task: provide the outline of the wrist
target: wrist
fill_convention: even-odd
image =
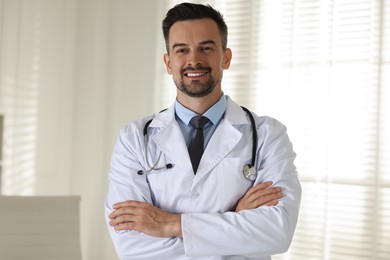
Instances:
[[[183,234],[182,236],[181,218],[181,214],[173,214],[173,218],[171,226],[172,234],[172,236],[182,238]]]

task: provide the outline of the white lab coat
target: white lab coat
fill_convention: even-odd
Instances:
[[[290,245],[297,221],[301,194],[301,187],[297,177],[296,169],[293,163],[295,156],[284,125],[271,118],[255,116],[258,139],[256,167],[258,175],[254,183],[249,181],[243,176],[243,166],[251,161],[252,138],[250,121],[245,112],[228,97],[228,106],[225,114],[206,147],[196,175],[194,175],[187,149],[181,130],[175,119],[173,106],[166,111],[155,115],[148,131],[149,138],[148,149],[150,164],[155,163],[160,152],[163,152],[158,166],[172,163],[174,168],[155,171],[139,176],[136,171],[150,169],[145,160],[145,146],[143,132],[144,125],[151,117],[145,118],[131,123],[121,130],[114,148],[109,176],[109,190],[105,202],[106,216],[112,212],[112,205],[117,202],[128,200],[134,200],[152,203],[163,210],[173,213],[182,213],[182,224],[183,238],[156,238],[134,231],[118,233],[109,225],[109,230],[117,252],[120,259],[270,259],[270,255],[285,252]],[[279,202],[277,206],[271,207],[266,206],[251,210],[244,210],[238,213],[233,212],[237,202],[252,185],[272,180],[274,185],[282,187],[284,196]]]

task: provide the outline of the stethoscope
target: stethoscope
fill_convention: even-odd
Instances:
[[[245,164],[243,168],[243,173],[244,177],[248,180],[253,181],[257,178],[257,172],[255,168],[256,153],[258,137],[257,134],[255,122],[254,118],[251,112],[245,107],[241,106],[241,107],[246,113],[248,115],[251,122],[252,132],[252,156],[250,164]],[[174,164],[169,163],[163,166],[157,166],[160,160],[162,155],[161,150],[155,163],[150,163],[148,153],[148,140],[149,142],[148,130],[149,126],[153,119],[151,119],[145,123],[143,130],[145,149],[145,159],[146,163],[149,168],[148,170],[140,170],[136,173],[139,175],[143,175],[150,172],[155,171],[166,169],[170,169],[174,167]],[[166,110],[166,109],[159,111],[162,112]]]

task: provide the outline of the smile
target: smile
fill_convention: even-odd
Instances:
[[[187,77],[194,78],[201,77],[207,74],[209,72],[187,72],[189,73],[185,73],[183,74]]]

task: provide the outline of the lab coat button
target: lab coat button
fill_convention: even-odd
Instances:
[[[197,192],[195,192],[193,195],[194,198],[197,198],[201,195]]]

